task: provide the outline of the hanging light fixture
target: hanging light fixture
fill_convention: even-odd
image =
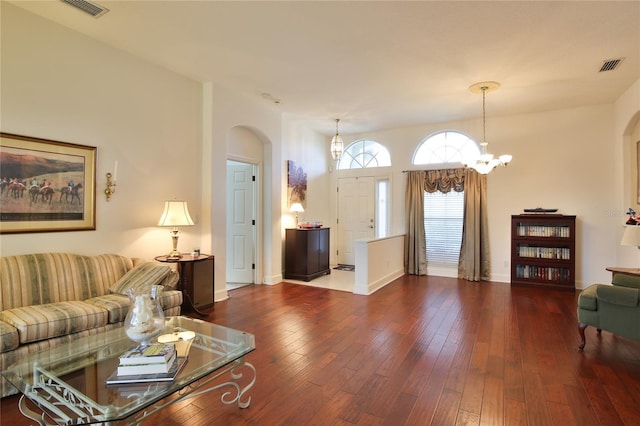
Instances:
[[[498,82],[479,82],[469,87],[469,90],[473,93],[482,93],[483,101],[482,107],[483,131],[483,137],[481,145],[481,153],[479,157],[472,159],[463,160],[463,164],[467,167],[473,168],[481,174],[487,174],[494,169],[497,165],[505,166],[511,161],[512,157],[511,155],[501,155],[497,158],[487,152],[486,131],[486,107],[485,103],[486,93],[498,89],[500,85]]]
[[[334,160],[338,160],[344,149],[344,144],[342,139],[338,131],[338,124],[341,119],[335,119],[336,123],[336,132],[335,136],[331,139],[330,150],[331,154]]]

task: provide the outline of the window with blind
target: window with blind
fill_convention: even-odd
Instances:
[[[433,193],[425,193],[424,201],[424,221],[426,240],[426,258],[429,266],[452,268],[457,268],[461,244],[464,207],[464,193],[452,191],[446,194],[438,191]],[[470,156],[477,156],[480,152],[478,144],[466,135],[455,131],[442,131],[429,136],[419,145],[414,155],[413,164],[418,165],[424,165],[429,164],[444,167],[449,163],[453,167],[460,167],[463,158]]]
[[[426,240],[426,258],[429,265],[449,267],[458,265],[462,234],[464,204],[464,193],[452,191],[445,193],[439,191],[432,193],[424,193],[424,221]]]

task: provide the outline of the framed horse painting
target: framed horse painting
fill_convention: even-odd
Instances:
[[[0,233],[52,232],[61,231],[95,230],[96,223],[95,212],[95,170],[97,149],[93,147],[5,133],[0,133]]]

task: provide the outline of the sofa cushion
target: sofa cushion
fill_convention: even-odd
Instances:
[[[131,305],[130,299],[128,297],[118,294],[110,294],[85,300],[85,302],[101,308],[108,312],[108,324],[114,324],[123,322]]]
[[[19,337],[18,332],[16,328],[4,322],[0,321],[0,354],[15,349],[19,346]]]
[[[579,296],[578,302],[578,306],[582,309],[593,311],[597,311],[597,296],[596,291],[599,285],[600,284],[595,284],[588,287],[581,292]]]
[[[110,286],[127,272],[133,268],[132,259],[113,254],[89,256],[65,253],[40,253],[0,257],[0,311],[14,308],[75,300],[84,300],[89,298],[108,294]]]
[[[110,287],[111,294],[112,293],[127,295],[127,290],[131,289],[135,291],[140,289],[147,288],[153,285],[161,284],[166,277],[171,273],[171,268],[166,265],[162,265],[152,262],[145,262],[135,267],[123,276]]]
[[[98,306],[78,301],[69,301],[11,309],[0,312],[0,319],[18,330],[20,344],[28,343],[74,333],[102,326],[107,324],[108,312]]]
[[[635,288],[640,289],[640,277],[620,273],[616,273],[613,278],[612,283],[615,286],[619,286],[631,288]]]

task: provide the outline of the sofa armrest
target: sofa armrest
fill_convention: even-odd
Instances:
[[[615,286],[598,286],[596,293],[599,301],[615,305],[630,307],[634,307],[638,306],[640,291],[640,289]]]

